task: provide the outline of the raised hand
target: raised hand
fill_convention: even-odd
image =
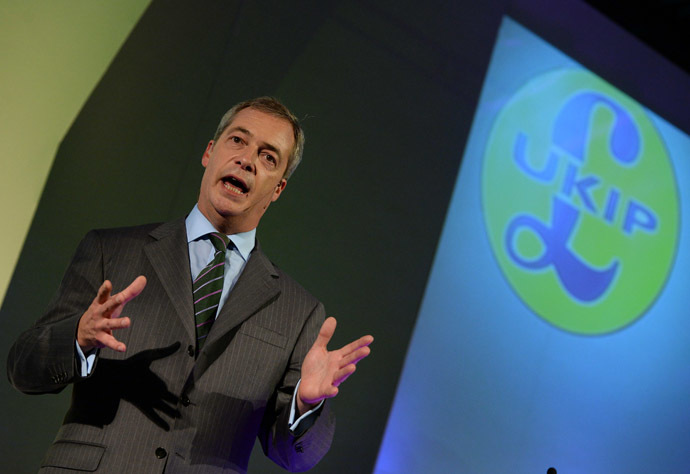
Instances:
[[[77,341],[84,352],[96,348],[107,347],[119,352],[124,352],[126,348],[125,344],[117,340],[113,335],[113,330],[130,327],[130,320],[127,316],[120,318],[123,308],[130,300],[139,295],[146,285],[146,280],[145,276],[138,276],[129,286],[119,293],[111,296],[112,284],[108,279],[103,283],[92,303],[80,319],[77,331]]]
[[[371,335],[364,336],[337,350],[327,351],[327,345],[334,333],[336,326],[336,319],[330,316],[324,322],[315,342],[307,354],[301,368],[301,378],[297,398],[298,411],[302,414],[314,407],[322,400],[326,398],[332,398],[338,394],[338,386],[348,378],[356,370],[356,364],[370,353],[369,345],[374,341]]]

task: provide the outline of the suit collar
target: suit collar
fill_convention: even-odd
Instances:
[[[155,270],[158,277],[173,305],[179,318],[189,334],[191,340],[195,340],[196,336],[194,324],[194,313],[192,295],[192,284],[184,218],[180,218],[164,224],[151,231],[150,235],[154,240],[145,246],[145,252]]]

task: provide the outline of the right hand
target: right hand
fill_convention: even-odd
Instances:
[[[126,348],[125,344],[117,340],[111,333],[115,330],[130,327],[130,321],[128,317],[119,318],[126,303],[139,295],[146,285],[146,280],[145,276],[138,276],[129,286],[119,293],[111,296],[112,284],[109,280],[104,281],[92,303],[80,319],[77,331],[77,341],[81,349],[85,352],[95,348],[107,347],[119,352],[124,352]]]

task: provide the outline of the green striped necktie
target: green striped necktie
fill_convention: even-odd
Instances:
[[[223,285],[225,253],[230,241],[226,235],[216,232],[207,234],[216,251],[212,260],[199,274],[193,282],[193,294],[197,340],[196,355],[198,355],[213,324],[219,306]]]

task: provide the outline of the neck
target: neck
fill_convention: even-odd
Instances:
[[[224,216],[216,212],[209,212],[200,205],[198,205],[200,211],[213,226],[218,231],[226,235],[231,235],[246,232],[255,229],[258,225],[259,219],[249,219],[245,216],[240,217],[234,216]]]

